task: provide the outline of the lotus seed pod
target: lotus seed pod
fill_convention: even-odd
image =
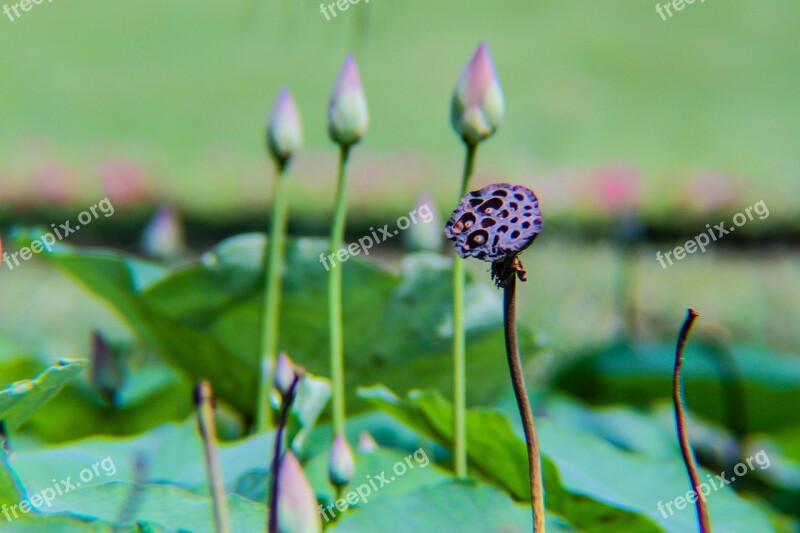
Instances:
[[[337,434],[332,446],[329,459],[329,479],[332,485],[338,487],[342,487],[352,482],[354,476],[355,466],[355,462],[353,452],[345,437],[341,434]]]
[[[292,95],[287,88],[282,88],[271,110],[268,128],[268,147],[271,154],[278,164],[282,166],[289,162],[298,151],[302,142],[302,130],[300,116]]]
[[[493,134],[502,123],[504,117],[505,107],[503,94],[488,47],[482,42],[460,76],[453,94],[451,106],[451,122],[454,129],[468,144],[475,145]]]
[[[328,113],[328,131],[332,140],[343,146],[349,146],[359,141],[366,132],[368,124],[368,116],[367,105],[357,66],[352,54],[349,54],[343,66],[331,95]]]
[[[290,358],[282,351],[278,356],[275,368],[274,381],[275,388],[284,396],[287,394],[294,380],[296,373],[294,366]]]
[[[456,242],[456,251],[462,258],[473,257],[493,263],[515,256],[530,246],[542,229],[542,220],[537,197],[533,191],[523,186],[501,183],[491,185],[465,195],[445,226],[445,234],[448,239]]]
[[[292,451],[288,449],[280,462],[278,473],[278,531],[282,533],[321,533],[323,529],[316,496],[296,456]]]

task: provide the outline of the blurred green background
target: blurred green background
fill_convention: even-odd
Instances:
[[[73,237],[71,242],[109,244],[136,250],[142,226],[160,202],[169,202],[186,214],[188,240],[200,251],[223,236],[266,227],[272,172],[264,151],[265,117],[280,85],[291,87],[303,114],[307,146],[294,167],[290,192],[293,233],[325,235],[332,206],[336,150],[325,136],[324,113],[330,88],[346,51],[355,50],[370,105],[372,127],[353,159],[348,233],[357,238],[372,224],[392,222],[427,192],[446,218],[455,201],[463,149],[448,124],[449,97],[457,75],[480,39],[488,41],[507,97],[507,123],[479,151],[475,187],[497,180],[525,183],[538,191],[546,218],[545,231],[527,260],[532,282],[525,285],[524,318],[565,350],[614,335],[620,320],[613,305],[618,264],[614,246],[615,178],[619,174],[646,227],[634,256],[634,295],[646,332],[672,331],[685,306],[696,306],[708,322],[728,330],[734,339],[761,342],[785,351],[800,346],[800,268],[798,262],[800,151],[800,52],[795,33],[800,6],[791,0],[775,1],[766,6],[740,0],[693,4],[664,22],[650,3],[563,0],[488,2],[385,0],[359,4],[329,22],[312,1],[160,2],[145,0],[133,4],[92,1],[42,4],[15,21],[0,19],[0,229],[19,224],[62,222],[108,194],[117,209],[115,215]],[[0,332],[46,353],[84,352],[89,339],[74,323],[108,326],[108,313],[91,300],[68,324],[58,312],[84,299],[68,280],[32,262],[0,284]],[[669,249],[762,199],[771,215],[664,271],[655,259],[655,251]],[[24,328],[34,320],[49,336]],[[391,245],[382,249],[392,265]]]

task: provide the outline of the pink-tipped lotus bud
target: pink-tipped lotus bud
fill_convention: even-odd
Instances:
[[[370,454],[376,452],[378,448],[378,444],[370,433],[366,430],[362,430],[359,435],[359,440],[357,448],[358,452],[364,454]]]
[[[306,476],[298,459],[292,451],[288,450],[281,460],[278,472],[278,531],[282,533],[320,533],[323,529],[316,496]]]
[[[475,145],[493,134],[503,121],[505,109],[503,93],[487,45],[482,42],[469,62],[464,69],[457,83],[453,94],[451,110],[451,121],[454,129],[468,144]]]
[[[179,259],[187,254],[188,249],[186,243],[184,226],[180,213],[173,206],[165,205],[160,207],[156,213],[148,223],[142,234],[141,241],[142,249],[147,255],[169,261]]]
[[[290,358],[285,353],[281,352],[277,359],[274,377],[274,384],[276,389],[284,396],[287,394],[296,376],[296,372],[293,364]]]
[[[345,486],[353,481],[355,469],[355,462],[352,450],[343,434],[337,434],[333,442],[329,459],[329,479],[332,485],[339,487]]]
[[[359,141],[366,132],[368,125],[368,114],[366,101],[355,59],[349,54],[343,66],[331,95],[328,112],[328,131],[332,140],[343,146],[349,146]]]
[[[302,142],[302,127],[299,113],[290,91],[286,88],[282,88],[279,93],[273,106],[270,115],[268,129],[268,145],[270,153],[277,163],[282,166],[288,163],[294,155],[298,152]]]

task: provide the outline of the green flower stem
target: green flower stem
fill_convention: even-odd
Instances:
[[[257,411],[257,431],[264,431],[272,427],[272,411],[270,403],[270,396],[278,346],[281,287],[287,215],[286,198],[287,166],[278,162],[276,169],[271,227],[265,255],[265,288],[262,331],[262,360]]]
[[[333,411],[333,434],[344,434],[345,414],[345,397],[344,374],[342,301],[342,265],[336,265],[332,258],[329,273],[328,300],[330,343],[330,357],[331,377],[333,385],[332,395]],[[340,152],[339,171],[334,215],[330,243],[330,256],[335,257],[337,251],[343,246],[346,205],[346,171],[349,158],[350,146],[342,145]]]
[[[456,252],[454,256],[453,275],[453,319],[454,407],[454,437],[455,471],[458,478],[463,479],[467,478],[466,419],[466,387],[465,354],[464,303],[464,297],[466,278],[464,261],[460,259]],[[477,145],[465,142],[466,149],[459,201],[467,192],[469,181],[472,176]]]
[[[673,396],[676,426],[681,451],[692,487],[696,494],[701,494],[700,489],[701,482],[695,458],[689,439],[686,424],[686,413],[682,396],[681,373],[684,347],[690,331],[699,314],[693,309],[689,308],[684,322],[680,331],[677,344],[673,377]],[[711,532],[710,520],[705,499],[701,497],[696,500],[696,511],[700,533],[707,533]]]
[[[533,533],[545,533],[544,494],[540,450],[532,412],[525,385],[522,365],[519,353],[516,324],[516,273],[512,273],[510,277],[503,286],[504,294],[504,328],[507,357],[513,386],[523,426],[527,447],[528,454],[531,495],[531,504],[533,516]]]

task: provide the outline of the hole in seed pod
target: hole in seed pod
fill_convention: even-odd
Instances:
[[[514,194],[514,198],[516,198],[520,202],[525,200],[525,196],[522,193],[518,192]]]
[[[484,202],[483,201],[481,198],[473,198],[469,200],[469,202],[470,206],[474,208]]]
[[[534,215],[530,212],[526,212],[522,214],[522,216],[527,217],[531,217]]]
[[[460,230],[456,233],[461,233],[462,231],[470,229],[474,224],[476,220],[476,216],[470,212],[463,214],[456,224],[456,226],[460,226]]]
[[[511,210],[515,211],[518,209],[518,205],[516,202],[512,202],[508,205],[510,205]]]
[[[510,223],[515,224],[517,224],[519,221],[519,217],[515,216],[516,217],[511,218]]]
[[[495,220],[491,218],[485,218],[481,221],[480,225],[481,227],[486,228],[493,226],[497,223]]]
[[[503,225],[499,227],[498,226],[497,231],[499,233],[504,233],[508,231],[509,227],[507,225]]]
[[[525,205],[524,208],[524,210],[531,210],[532,208],[532,206],[530,205]]]
[[[477,209],[478,211],[487,215],[491,214],[503,205],[503,200],[499,198],[495,197],[486,201],[481,205]]]
[[[518,230],[514,230],[510,235],[511,240],[512,239],[516,239],[520,236],[520,232]]]
[[[508,191],[507,191],[504,189],[497,189],[491,194],[494,196],[502,197],[506,197],[508,195]]]
[[[509,215],[510,214],[508,210],[506,208],[498,213],[498,217],[503,218],[507,218]]]
[[[492,243],[492,247],[496,247],[499,241],[499,235],[495,235],[493,238]]]
[[[531,225],[529,221],[524,221],[526,222],[523,222],[521,226],[522,226],[523,229],[528,229],[530,226]]]
[[[484,245],[488,240],[488,232],[484,230],[478,230],[471,234],[468,238],[468,244],[472,247],[478,247]]]

